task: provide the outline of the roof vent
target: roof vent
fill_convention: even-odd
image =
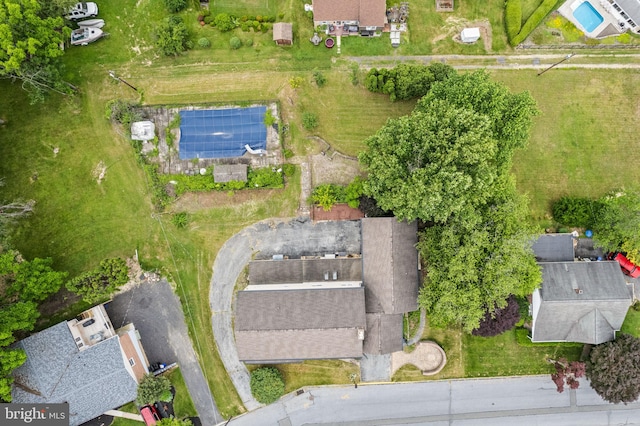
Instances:
[[[337,280],[338,276],[338,272],[337,271],[333,271],[333,277],[332,277],[334,281]]]
[[[360,340],[364,340],[365,336],[365,334],[364,329],[360,328],[359,327],[357,331],[358,333],[358,339]]]
[[[576,294],[583,294],[583,290],[578,288],[575,289]]]
[[[324,280],[327,281],[329,280],[329,273],[330,272],[326,271],[324,273]]]

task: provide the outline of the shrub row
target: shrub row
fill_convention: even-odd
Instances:
[[[507,0],[505,7],[505,23],[507,35],[510,42],[515,39],[522,27],[522,11],[521,0]]]
[[[512,46],[516,46],[526,39],[529,35],[542,21],[550,12],[554,10],[558,0],[544,0],[540,5],[525,22],[520,31],[516,36],[509,40]]]
[[[597,201],[582,197],[576,197],[566,196],[561,198],[552,205],[552,212],[554,220],[561,224],[572,227],[589,228],[593,226],[596,217],[602,205]]]
[[[380,69],[372,68],[367,74],[365,81],[365,86],[369,91],[373,92],[389,94],[391,100],[404,100],[422,97],[428,92],[432,84],[437,81],[441,81],[446,79],[455,72],[451,66],[435,62],[427,66],[423,65],[401,64],[391,69]]]
[[[316,187],[312,192],[311,197],[311,201],[315,204],[319,205],[326,211],[330,210],[336,203],[346,203],[353,208],[358,208],[360,203],[360,198],[363,192],[363,183],[361,177],[356,177],[349,185],[345,186],[334,184],[323,184]]]
[[[166,185],[171,181],[176,182],[175,187],[175,191],[176,195],[181,195],[187,192],[211,191],[215,190],[222,191],[228,191],[239,190],[247,188],[280,188],[284,187],[283,174],[285,170],[281,169],[274,170],[270,168],[253,169],[249,169],[247,182],[236,181],[232,181],[224,183],[216,183],[213,178],[212,169],[208,168],[206,175],[197,175],[193,176],[180,174],[162,175],[161,179]]]

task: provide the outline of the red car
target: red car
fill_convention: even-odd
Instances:
[[[151,405],[144,405],[140,410],[140,412],[146,425],[148,426],[152,426],[156,425],[157,421],[161,419],[155,407]]]
[[[626,258],[623,254],[619,253],[615,253],[611,258],[619,263],[624,273],[632,278],[636,278],[640,277],[640,266],[636,265]]]

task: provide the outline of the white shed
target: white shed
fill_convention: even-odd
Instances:
[[[153,122],[149,121],[141,121],[132,123],[131,128],[131,139],[136,140],[146,141],[153,140],[155,136],[155,126]]]
[[[477,28],[464,28],[460,35],[462,43],[472,43],[477,41],[480,37],[480,29],[476,27]]]

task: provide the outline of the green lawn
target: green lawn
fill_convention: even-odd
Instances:
[[[621,332],[633,335],[633,336],[640,337],[640,310],[636,310],[631,307],[628,312],[624,322],[621,328]]]
[[[564,357],[569,360],[579,360],[582,350],[582,345],[566,344],[525,346],[517,344],[515,330],[511,330],[500,335],[490,338],[478,337],[463,333],[458,329],[453,327],[445,329],[438,329],[430,330],[424,338],[434,341],[443,347],[447,356],[447,366],[437,375],[425,377],[416,367],[406,366],[400,369],[393,377],[393,381],[414,381],[453,378],[506,376],[550,373],[553,369],[547,360]]]
[[[356,364],[338,360],[311,360],[298,363],[289,363],[285,364],[271,365],[276,368],[282,373],[285,383],[285,394],[307,386],[317,386],[335,384],[347,384],[352,383],[352,374],[359,376],[359,369]],[[261,366],[258,365],[247,365],[247,368],[252,371]]]

